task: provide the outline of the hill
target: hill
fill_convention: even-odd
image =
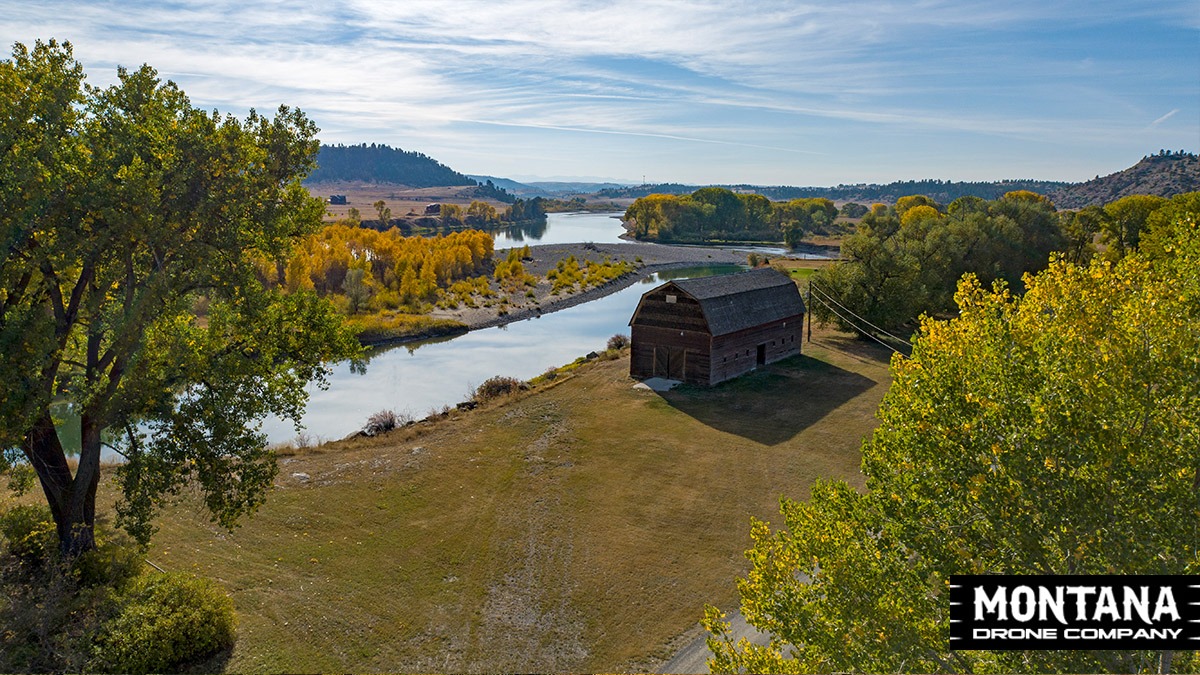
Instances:
[[[423,154],[382,145],[364,143],[359,145],[321,145],[317,159],[318,167],[308,178],[306,183],[349,182],[363,182],[398,184],[415,187],[460,186],[475,186],[476,181]]]
[[[1195,154],[1182,151],[1170,152],[1163,150],[1159,154],[1147,156],[1130,168],[1085,182],[1062,188],[1047,195],[1059,208],[1079,208],[1107,203],[1129,195],[1142,194],[1170,197],[1182,193],[1200,190],[1200,158]]]

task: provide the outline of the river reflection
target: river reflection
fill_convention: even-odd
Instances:
[[[548,213],[546,223],[527,225],[516,225],[491,232],[495,242],[494,247],[498,250],[528,245],[549,244],[566,244],[587,242],[598,243],[624,243],[620,237],[625,231],[620,219],[623,213]]]
[[[602,351],[608,338],[617,333],[629,334],[628,323],[642,293],[665,280],[731,273],[743,269],[733,264],[689,268],[656,274],[614,294],[572,308],[503,326],[479,330],[455,337],[409,343],[373,351],[363,372],[346,362],[335,365],[328,390],[310,390],[311,398],[303,421],[305,434],[314,441],[339,439],[360,429],[370,414],[388,408],[420,419],[433,410],[468,399],[473,388],[491,376],[500,375],[529,379],[552,367],[563,365],[591,351]],[[263,427],[271,443],[289,442],[297,436],[293,427],[281,420],[269,420]]]

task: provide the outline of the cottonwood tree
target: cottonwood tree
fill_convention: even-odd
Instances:
[[[391,209],[386,204],[385,200],[379,200],[373,203],[373,206],[376,210],[380,227],[387,230],[391,220]]]
[[[1153,195],[1130,195],[1107,204],[1102,208],[1106,217],[1100,222],[1101,240],[1106,246],[1105,256],[1111,260],[1116,260],[1137,249],[1148,219],[1152,213],[1168,202],[1165,198]]]
[[[862,450],[868,492],[863,495],[842,482],[819,482],[807,502],[782,499],[783,529],[773,530],[760,521],[753,524],[750,574],[738,584],[747,621],[772,635],[767,647],[732,641],[718,611],[707,609],[713,672],[928,672],[1151,671],[1171,665],[1170,653],[1098,651],[1030,652],[973,652],[948,650],[948,579],[951,574],[1200,574],[1200,332],[1200,233],[1194,213],[1177,220],[1159,258],[1136,253],[1115,264],[1097,260],[1085,267],[1059,260],[1026,281],[1025,295],[1016,298],[1001,281],[989,291],[970,275],[961,282],[956,298],[961,314],[947,321],[923,320],[911,358],[893,358],[893,383],[879,412],[880,424]],[[1176,669],[1200,665],[1194,653],[1174,655]]]
[[[298,421],[306,401],[305,384],[325,381],[323,362],[351,354],[356,348],[331,307],[311,293],[266,288],[257,273],[264,259],[282,268],[292,241],[319,228],[323,205],[300,186],[318,151],[314,125],[300,112],[282,106],[272,119],[253,112],[244,120],[198,110],[174,84],[161,81],[151,67],[119,71],[118,83],[106,88],[89,87],[68,42],[14,46],[11,60],[0,62],[0,383],[0,443],[8,470],[22,456],[35,473],[54,517],[63,554],[76,555],[92,548],[102,445],[109,444],[127,457],[117,473],[123,497],[118,506],[119,521],[144,543],[151,534],[151,516],[164,500],[189,487],[197,490],[217,523],[227,526],[262,502],[277,467],[257,423],[269,414]],[[83,442],[73,471],[50,406],[66,401],[78,415]]]

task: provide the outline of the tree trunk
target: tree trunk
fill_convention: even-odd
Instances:
[[[85,418],[83,428],[83,446],[78,470],[73,478],[50,414],[46,410],[27,433],[23,449],[26,457],[37,474],[56,526],[61,553],[66,557],[74,557],[94,549],[95,498],[99,477],[99,430]]]
[[[1165,675],[1170,673],[1171,671],[1173,656],[1173,650],[1162,650],[1159,655],[1158,673]]]

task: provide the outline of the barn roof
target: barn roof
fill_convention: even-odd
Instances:
[[[789,276],[770,268],[762,268],[740,273],[667,282],[697,301],[700,305],[712,335],[723,335],[802,314],[806,311],[798,289]]]

